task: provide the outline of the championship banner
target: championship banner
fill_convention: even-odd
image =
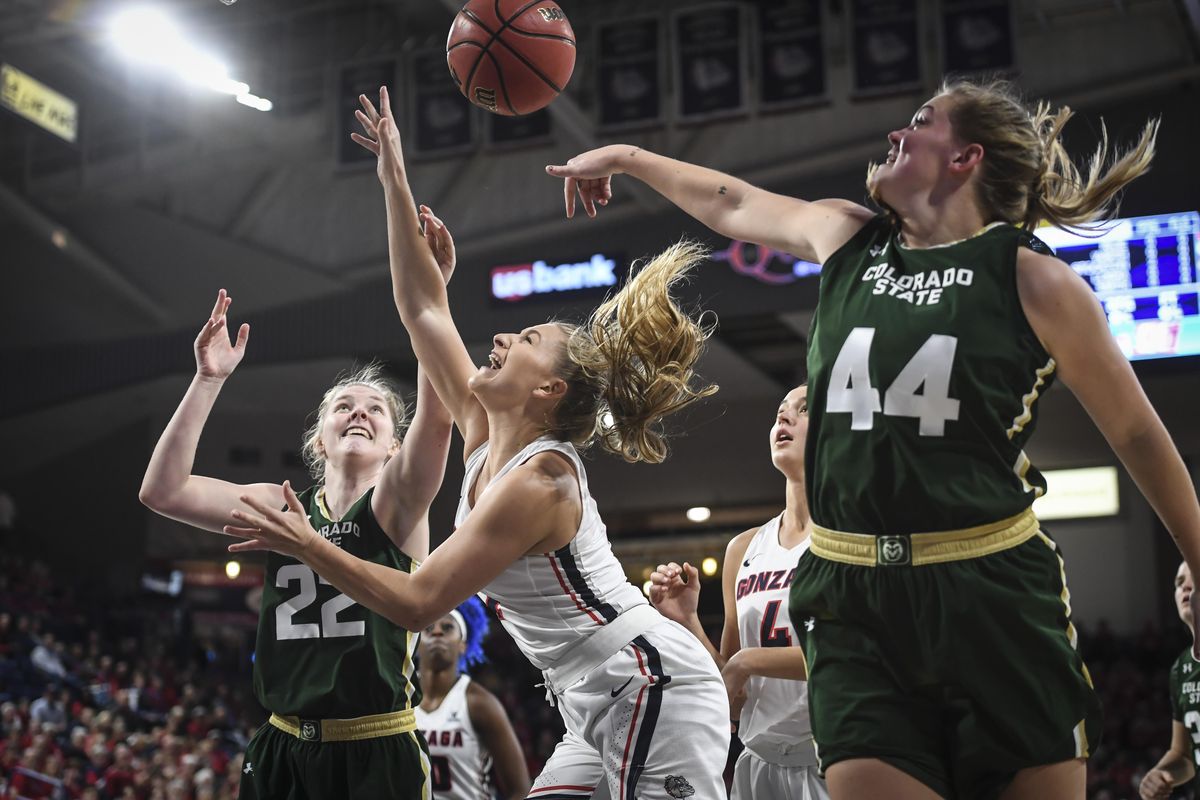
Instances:
[[[919,89],[922,85],[922,62],[919,43],[918,8],[917,0],[851,0],[852,34],[853,94],[859,97],[901,92]]]
[[[1001,72],[1010,70],[1015,66],[1013,10],[1008,0],[943,0],[941,30],[943,49],[944,71],[948,73]]]
[[[671,20],[675,49],[677,84],[677,110],[680,118],[693,121],[739,114],[746,109],[746,49],[743,45],[743,17],[740,5],[720,4],[677,12]]]
[[[22,71],[8,64],[1,64],[0,69],[0,105],[69,143],[75,143],[78,136],[78,107],[75,101],[49,87]]]
[[[361,108],[358,95],[365,94],[373,103],[378,104],[379,88],[383,85],[394,88],[396,75],[396,62],[390,59],[382,60],[346,65],[340,69],[336,87],[335,107],[337,116],[333,128],[336,132],[335,147],[337,162],[340,166],[375,166],[376,158],[373,154],[352,141],[349,136],[351,130],[364,133],[353,113]]]
[[[827,100],[827,83],[820,0],[795,0],[779,4],[763,4],[758,13],[760,73],[759,103],[762,108],[780,108]]]
[[[597,72],[597,96],[600,128],[611,129],[657,124],[663,120],[663,100],[662,24],[659,17],[645,17],[604,24],[598,27]]]
[[[551,138],[552,118],[547,109],[544,108],[530,114],[518,116],[505,116],[497,114],[488,114],[489,122],[489,143],[496,148],[505,148],[546,143]]]
[[[408,73],[408,89],[411,110],[410,117],[411,135],[415,151],[423,155],[450,155],[471,150],[475,137],[474,108],[458,89],[449,73],[444,49],[414,52],[410,58]]]

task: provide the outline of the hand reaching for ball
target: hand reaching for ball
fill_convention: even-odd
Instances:
[[[353,141],[373,153],[377,158],[377,173],[381,181],[385,183],[399,171],[404,169],[403,154],[399,132],[390,105],[390,97],[386,86],[381,86],[379,92],[379,110],[364,93],[358,97],[363,109],[355,111],[355,115],[367,135],[352,132],[351,137]]]

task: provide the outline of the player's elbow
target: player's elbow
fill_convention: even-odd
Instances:
[[[167,513],[170,507],[171,493],[163,487],[158,485],[147,476],[140,487],[138,495],[139,501],[145,506],[156,513],[163,514]]]

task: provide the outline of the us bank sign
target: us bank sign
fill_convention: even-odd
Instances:
[[[491,271],[491,295],[496,300],[515,302],[537,297],[557,298],[592,290],[607,290],[617,286],[620,278],[617,258],[595,253],[588,261],[562,263],[553,265],[544,260],[538,260],[527,263],[494,267]]]

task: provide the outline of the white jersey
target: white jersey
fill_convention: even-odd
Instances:
[[[437,800],[487,800],[491,797],[490,776],[492,765],[492,757],[482,746],[470,719],[466,694],[471,678],[464,673],[452,687],[436,710],[427,712],[419,707],[415,709],[417,726],[428,744],[430,759],[433,796]]]
[[[787,550],[779,544],[780,516],[763,525],[751,540],[738,567],[735,600],[741,648],[797,645],[796,634],[791,625],[788,608],[789,592],[800,556],[809,549],[809,538]],[[748,748],[770,761],[783,748],[785,752],[793,751],[800,743],[811,749],[812,734],[807,701],[807,686],[805,682],[754,676],[749,678],[746,688],[747,698],[742,711],[739,735]]]
[[[521,557],[482,590],[501,623],[529,661],[543,672],[555,664],[570,646],[591,635],[631,607],[649,604],[642,592],[630,584],[621,565],[613,553],[595,502],[590,494],[584,467],[573,445],[544,435],[530,443],[497,471],[485,491],[511,471],[542,451],[554,451],[571,461],[577,474],[582,503],[581,521],[575,537],[560,550]],[[486,458],[488,449],[486,442],[468,457],[455,525],[462,525],[471,509],[468,498]]]

